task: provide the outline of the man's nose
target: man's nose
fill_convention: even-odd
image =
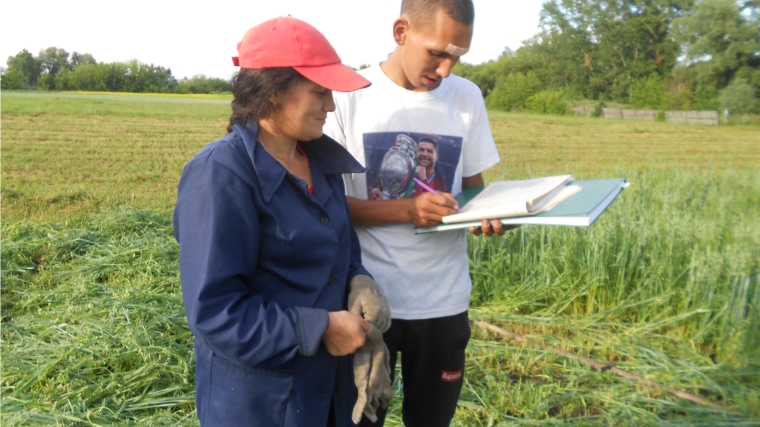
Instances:
[[[440,62],[436,71],[438,75],[445,79],[450,76],[451,70],[458,61],[458,58],[445,58]]]

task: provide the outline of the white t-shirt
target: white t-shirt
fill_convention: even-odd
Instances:
[[[344,174],[347,195],[361,199],[413,197],[422,191],[412,179],[418,165],[426,166],[428,186],[457,195],[461,190],[462,177],[472,177],[498,163],[500,159],[491,132],[487,114],[479,87],[466,79],[453,75],[445,79],[437,89],[426,92],[413,92],[400,87],[386,76],[378,64],[359,72],[373,83],[369,88],[349,93],[334,92],[336,111],[328,116],[324,132],[345,146],[357,160],[367,168],[367,174]],[[361,246],[363,264],[374,277],[389,302],[394,319],[426,319],[454,315],[468,310],[471,283],[466,247],[466,230],[415,235],[414,224],[395,224],[383,226],[356,227]],[[436,146],[437,156],[434,167],[430,166],[432,155],[417,154],[417,148]]]

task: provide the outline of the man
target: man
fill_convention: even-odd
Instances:
[[[438,152],[438,142],[434,139],[430,137],[423,137],[418,144],[416,156],[417,166],[416,174],[417,178],[424,182],[431,188],[437,191],[443,192],[447,191],[447,189],[442,176],[435,171],[435,165],[440,156]],[[417,184],[415,186],[411,197],[417,197],[427,190]]]
[[[397,46],[385,62],[360,71],[373,84],[370,88],[344,95],[335,93],[336,111],[329,116],[324,132],[345,146],[367,169],[367,174],[344,174],[350,212],[361,243],[364,265],[373,275],[389,302],[392,313],[392,327],[383,335],[391,356],[390,369],[395,369],[397,352],[401,352],[404,394],[403,419],[406,426],[447,426],[453,418],[462,384],[466,347],[470,334],[467,312],[471,286],[466,248],[467,236],[463,230],[415,235],[414,226],[425,227],[439,224],[443,216],[456,213],[457,204],[450,193],[423,193],[415,197],[381,200],[370,199],[368,193],[374,188],[378,165],[399,134],[406,134],[418,141],[424,136],[434,136],[440,141],[447,141],[445,163],[451,167],[444,174],[445,186],[455,194],[468,187],[483,185],[482,172],[498,163],[500,159],[494,143],[481,93],[476,85],[458,76],[450,76],[451,69],[469,48],[473,32],[474,8],[471,0],[403,0],[400,17],[393,24],[393,36]],[[500,222],[484,220],[481,227],[469,229],[475,234],[503,234],[505,229]],[[377,425],[383,425],[385,413],[379,410]],[[444,151],[439,146],[439,167],[444,163]],[[360,425],[373,426],[366,417]]]

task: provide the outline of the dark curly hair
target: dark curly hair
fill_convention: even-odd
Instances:
[[[286,94],[299,82],[305,78],[292,68],[288,68],[242,69],[232,78],[230,85],[234,99],[231,104],[232,114],[226,131],[231,132],[235,123],[244,126],[250,120],[257,122],[263,119],[270,118],[278,112],[278,106],[271,101],[272,96],[282,92]]]

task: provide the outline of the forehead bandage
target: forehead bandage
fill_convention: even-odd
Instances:
[[[461,56],[465,54],[469,51],[469,48],[461,48],[449,43],[446,49],[445,48],[445,52],[455,56]]]

